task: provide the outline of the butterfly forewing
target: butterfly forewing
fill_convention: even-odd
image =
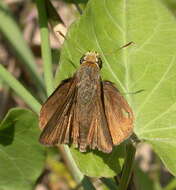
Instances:
[[[40,115],[40,124],[43,129],[42,133],[40,137],[40,142],[43,144],[49,145],[53,145],[61,143],[68,143],[70,138],[71,122],[73,115],[74,104],[73,104],[75,96],[76,90],[76,84],[73,77],[71,79],[64,81],[50,97],[47,101],[42,107]]]
[[[42,106],[40,113],[40,118],[39,125],[41,129],[45,127],[49,120],[53,115],[56,111],[58,109],[62,109],[63,106],[66,100],[66,98],[70,88],[74,81],[73,82],[73,78],[70,78],[63,81],[62,82],[55,90],[52,94]]]
[[[105,111],[109,129],[113,142],[114,145],[120,144],[123,141],[130,136],[133,130],[133,121],[134,119],[132,111],[130,107],[127,102],[117,89],[111,82],[107,81],[103,81],[103,89],[104,99]]]

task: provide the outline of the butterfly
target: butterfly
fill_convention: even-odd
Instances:
[[[118,145],[126,139],[132,134],[134,118],[132,110],[125,99],[112,82],[106,81],[102,81],[100,74],[100,70],[102,67],[102,61],[100,55],[96,52],[87,52],[80,60],[80,68],[74,73],[73,77],[67,79],[61,82],[61,83],[42,106],[39,118],[39,124],[42,131],[39,141],[45,145],[52,145],[65,144],[72,145],[72,144],[82,152],[86,152],[88,148],[91,149],[97,149],[102,152],[109,153],[112,151],[114,145]]]

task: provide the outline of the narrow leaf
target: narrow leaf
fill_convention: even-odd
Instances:
[[[25,67],[24,66],[31,76],[31,77],[36,83],[38,87],[44,91],[44,87],[43,82],[41,78],[37,72],[37,66],[36,68],[35,60],[32,53],[24,40],[21,32],[19,27],[11,14],[8,8],[3,2],[4,1],[0,1],[0,21],[1,19],[0,26],[0,31],[12,47],[12,51],[14,52],[17,57]]]

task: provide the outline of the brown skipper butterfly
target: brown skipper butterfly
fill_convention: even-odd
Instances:
[[[81,152],[85,152],[87,148],[92,149],[97,149],[106,153],[110,153],[112,150],[114,145],[118,145],[131,135],[133,130],[133,123],[134,119],[132,110],[124,98],[114,84],[108,81],[101,81],[100,70],[102,66],[102,61],[99,54],[95,52],[87,52],[80,60],[81,66],[71,78],[64,80],[42,106],[40,114],[40,126],[42,130],[40,138],[40,142],[45,145],[72,144],[76,146]]]

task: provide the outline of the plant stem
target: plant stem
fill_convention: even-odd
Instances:
[[[120,181],[119,190],[126,190],[127,188],[131,177],[133,166],[135,155],[136,150],[134,146],[132,144],[128,144],[126,149],[127,151],[127,153],[123,169],[122,174]]]
[[[59,148],[60,152],[61,152],[64,159],[64,161],[65,161],[75,180],[79,183],[83,180],[84,176],[83,175],[78,168],[75,162],[67,145],[60,145]]]
[[[47,15],[48,21],[52,28],[52,29],[56,26],[61,23],[65,26],[64,22],[60,16],[57,12],[57,11],[53,5],[50,0],[45,0],[46,4]]]
[[[83,180],[81,182],[84,189],[85,190],[96,190],[96,189],[91,182],[87,176],[84,176]]]
[[[53,82],[52,65],[52,61],[51,50],[49,40],[49,35],[47,19],[46,9],[45,5],[45,0],[36,0],[36,3],[38,11],[39,23],[40,29],[41,41],[41,45],[42,57],[44,65],[44,75],[47,92],[48,97],[53,91],[54,85],[53,87]]]
[[[111,190],[117,190],[117,186],[115,182],[110,178],[107,178],[103,177],[99,179],[103,182],[101,183],[105,183],[103,184],[106,185],[108,189],[109,188]]]
[[[61,145],[58,147],[60,152],[61,152],[63,158],[71,173],[73,177],[78,184],[82,184],[82,186],[83,186],[85,190],[95,190],[95,188],[91,182],[90,182],[89,178],[83,175],[77,166],[73,158],[69,148],[67,145]]]
[[[7,5],[2,1],[0,1],[0,20],[3,22],[0,22],[0,31],[4,37],[5,37],[12,48],[13,52],[20,62],[20,63],[24,65],[25,70],[27,70],[30,76],[33,80],[37,86],[38,89],[45,93],[45,91],[44,84],[42,79],[39,75],[37,71],[37,67],[36,66],[34,57],[31,51],[27,45],[19,28],[16,22],[13,18]]]
[[[28,90],[26,90],[20,82],[15,79],[12,74],[7,71],[1,64],[0,67],[0,78],[8,84],[16,93],[17,94],[22,98],[25,102],[26,103],[37,113],[39,112],[41,106],[40,105],[38,101],[30,94]]]

